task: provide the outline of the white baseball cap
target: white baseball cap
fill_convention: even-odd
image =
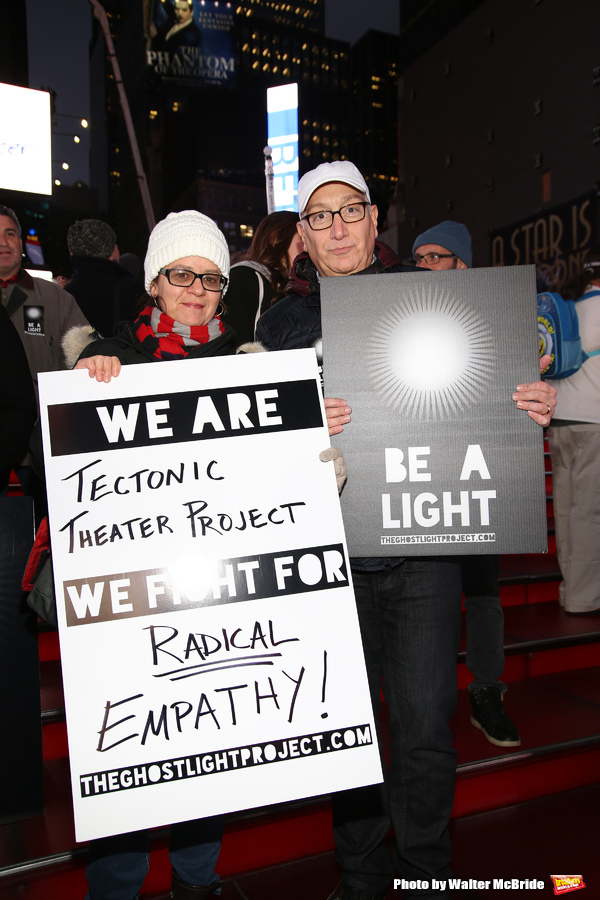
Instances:
[[[303,214],[313,193],[320,187],[327,183],[338,182],[350,185],[366,196],[368,202],[370,203],[370,196],[366,181],[358,169],[352,162],[345,160],[323,163],[305,174],[300,180],[298,186],[298,204],[300,216]]]

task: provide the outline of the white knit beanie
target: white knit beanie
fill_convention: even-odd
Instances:
[[[195,210],[187,210],[180,212],[170,213],[166,218],[157,223],[150,235],[144,265],[146,291],[150,292],[150,285],[158,275],[161,268],[168,267],[172,262],[190,256],[196,256],[204,258],[215,264],[226,278],[229,278],[230,262],[229,248],[224,236],[212,219]]]

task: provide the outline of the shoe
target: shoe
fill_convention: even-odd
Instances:
[[[335,889],[326,900],[385,900],[385,892],[381,893],[375,893],[371,891],[353,887],[340,882]]]
[[[600,615],[600,608],[578,611],[568,610],[565,607],[563,611],[564,611],[566,615],[573,616],[598,615]]]
[[[222,885],[220,881],[208,886],[193,885],[183,882],[172,869],[172,884],[170,894],[171,900],[210,900],[217,897],[215,893],[216,889]]]
[[[489,742],[497,746],[517,746],[521,744],[519,732],[504,710],[503,705],[503,695],[499,688],[492,685],[485,685],[480,688],[471,692],[470,696],[472,708],[471,723],[482,731]]]

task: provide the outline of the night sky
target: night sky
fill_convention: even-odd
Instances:
[[[60,176],[63,184],[71,184],[80,179],[88,183],[89,177],[88,166],[89,144],[85,132],[76,125],[78,118],[89,114],[88,46],[91,29],[91,4],[86,0],[26,0],[29,50],[29,66],[30,88],[53,88],[57,93],[58,131],[68,133],[65,137],[56,134],[53,141],[53,176]],[[369,3],[364,0],[325,0],[326,36],[355,43],[369,27],[394,33],[399,33],[399,0],[375,0]],[[63,172],[60,164],[66,158],[71,166],[68,172]],[[80,133],[82,140],[77,146],[73,142],[72,133]]]

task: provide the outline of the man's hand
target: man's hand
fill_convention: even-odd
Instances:
[[[111,378],[119,375],[121,368],[120,360],[115,356],[107,356],[98,355],[81,359],[76,364],[74,369],[87,369],[90,378],[96,378],[97,381],[106,383],[110,382]]]
[[[532,383],[518,385],[516,392],[512,395],[512,399],[516,401],[518,408],[527,410],[528,415],[541,426],[546,426],[550,424],[556,405],[556,388],[544,380]],[[540,360],[540,370],[541,372],[551,363],[550,355],[544,355]]]
[[[324,401],[326,416],[330,437],[339,433],[343,430],[344,425],[349,423],[351,419],[351,409],[347,404],[345,400],[337,398],[325,398]]]

